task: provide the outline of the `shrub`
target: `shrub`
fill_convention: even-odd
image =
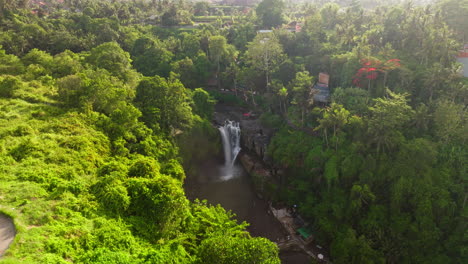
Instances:
[[[129,177],[136,177],[153,178],[160,174],[159,173],[160,168],[158,163],[154,159],[145,157],[141,157],[135,161],[131,166],[129,169],[128,174]]]
[[[0,96],[9,98],[13,97],[14,93],[14,91],[21,89],[21,88],[23,84],[17,77],[7,75],[6,77],[0,78]]]

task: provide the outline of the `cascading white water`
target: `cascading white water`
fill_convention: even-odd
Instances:
[[[227,120],[223,126],[218,128],[221,134],[223,146],[225,160],[225,164],[223,170],[223,174],[222,179],[225,180],[231,179],[234,175],[234,164],[238,154],[241,150],[240,145],[240,135],[241,131],[238,122],[232,121]]]

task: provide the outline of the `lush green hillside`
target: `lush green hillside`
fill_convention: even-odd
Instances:
[[[213,244],[208,241],[230,238],[229,247],[232,252],[226,253],[225,259],[255,256],[259,260],[273,263],[277,261],[277,250],[275,245],[262,238],[252,239],[245,230],[245,224],[238,225],[231,215],[220,207],[212,207],[200,202],[190,203],[185,196],[182,187],[184,172],[179,163],[177,148],[163,132],[155,132],[136,119],[142,114],[131,103],[131,95],[122,98],[121,94],[130,88],[130,94],[135,93],[129,82],[121,83],[107,71],[92,70],[82,64],[83,71],[60,78],[55,78],[41,73],[33,79],[28,76],[32,68],[51,72],[51,67],[31,63],[24,72],[19,71],[14,75],[0,75],[0,124],[0,186],[1,212],[12,216],[18,229],[16,240],[2,261],[6,263],[152,263],[219,263],[212,259],[222,256],[207,248],[214,246],[223,247],[222,243]],[[28,55],[21,62],[14,56],[2,54],[2,59],[15,60],[20,66],[27,62]],[[61,53],[53,58],[45,53],[39,54],[51,60],[65,56]],[[95,92],[97,88],[106,89],[106,93]],[[195,122],[202,122],[200,118],[194,116]],[[187,115],[192,115],[189,106]],[[245,255],[239,256],[239,249]],[[89,80],[88,73],[94,77]]]
[[[144,77],[134,69],[130,55],[115,42],[107,42],[80,53],[58,50],[53,55],[38,49],[29,49],[19,57],[0,51],[0,212],[12,217],[18,230],[16,239],[0,262],[7,263],[231,263],[278,263],[278,250],[275,244],[263,238],[251,238],[245,229],[246,223],[237,223],[232,214],[217,206],[212,206],[200,201],[188,202],[182,187],[185,176],[174,135],[180,135],[182,141],[194,134],[201,136],[214,130],[204,118],[210,118],[214,101],[203,89],[187,90],[176,75],[167,73],[166,77]],[[141,37],[134,46],[135,65],[143,72],[159,61],[139,62],[140,51],[143,60],[150,45],[158,40]],[[31,14],[4,11],[1,21],[6,28],[9,22],[34,25],[43,21]],[[3,39],[24,33],[12,27],[10,33],[2,34]],[[33,41],[29,47],[40,48],[40,43]],[[46,45],[46,50],[52,51],[56,45]]]

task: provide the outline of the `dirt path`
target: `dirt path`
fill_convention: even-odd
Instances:
[[[0,257],[4,254],[14,239],[16,234],[16,229],[12,220],[12,219],[0,213]]]

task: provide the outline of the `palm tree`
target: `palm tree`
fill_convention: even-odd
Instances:
[[[329,145],[328,140],[328,129],[333,129],[333,137],[335,141],[335,149],[337,152],[338,146],[338,137],[337,139],[338,134],[345,125],[349,123],[350,113],[349,111],[345,109],[341,104],[332,103],[331,107],[328,107],[322,110],[323,116],[319,121],[320,125],[313,130],[323,130],[325,139],[328,148]]]

